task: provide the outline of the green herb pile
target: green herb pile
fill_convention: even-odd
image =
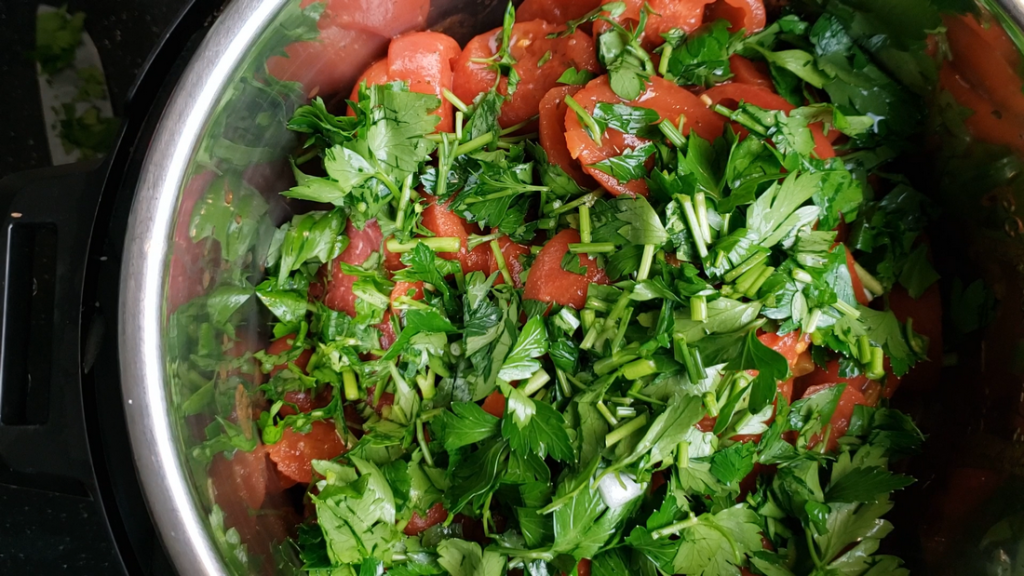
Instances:
[[[899,156],[917,145],[937,68],[925,52],[926,35],[942,28],[937,9],[923,0],[819,2],[748,37],[716,22],[691,35],[669,33],[657,66],[632,30],[613,25],[596,43],[616,94],[631,100],[653,75],[687,86],[710,86],[729,79],[732,53],[767,63],[777,92],[798,107],[788,114],[745,104],[715,109],[750,132],[741,139],[730,126],[715,142],[682,132],[649,109],[624,103],[576,110],[596,141],[609,128],[646,137],[651,141],[598,167],[622,181],[646,177],[649,197],[618,197],[580,187],[548,159],[539,144],[497,126],[502,95],[493,90],[458,108],[455,134],[435,134],[437,97],[410,92],[402,83],[361,87],[353,116],[334,116],[319,99],[297,109],[287,125],[303,142],[292,161],[296,183],[283,196],[326,204],[274,228],[266,200],[238,177],[224,175],[207,191],[190,225],[194,241],[218,243],[223,264],[207,292],[170,315],[172,370],[181,383],[183,413],[219,415],[192,454],[199,469],[215,455],[277,442],[286,428],[305,433],[316,419],[333,422],[349,450],[337,461],[315,461],[308,497],[317,514],[299,527],[295,546],[309,574],[498,576],[517,569],[528,575],[572,574],[581,559],[591,559],[591,574],[788,575],[906,575],[900,559],[878,553],[893,493],[914,481],[889,469],[889,462],[916,453],[923,438],[908,416],[887,406],[858,406],[836,454],[824,452],[830,423],[845,384],[789,403],[776,387],[792,377],[787,359],[757,338],[765,333],[809,335],[811,356],[819,366],[838,358],[842,377],[865,375],[884,384],[924,360],[928,342],[887,308],[885,294],[898,283],[916,297],[938,278],[916,238],[925,227],[928,202],[900,173]],[[583,310],[523,299],[497,246],[499,235],[537,246],[565,227],[578,229],[582,240],[562,262],[563,270],[583,274],[576,252],[595,256],[611,284],[591,284]],[[361,266],[341,265],[359,298],[354,319],[307,297],[319,269],[347,247],[346,222],[361,229],[374,218],[406,268],[389,275],[379,251]],[[438,256],[453,246],[422,227],[422,190],[483,230],[469,237],[471,246],[490,244],[502,269],[488,276]],[[252,385],[252,355],[226,356],[240,331],[270,324],[274,337],[295,334],[295,348],[279,355],[256,352],[264,373],[313,351],[306,372],[293,365]],[[379,327],[398,281],[426,283],[424,298],[399,297],[389,318],[398,340],[382,351]],[[333,390],[331,404],[312,412],[282,415],[286,392]],[[258,420],[231,419],[239,383],[267,402]],[[837,158],[816,158],[809,123],[843,134]],[[403,534],[404,525],[441,505],[448,519],[413,537]],[[858,303],[846,251],[856,258],[864,285],[876,298],[869,308]],[[232,529],[220,542],[241,565],[250,562]],[[484,411],[480,403],[497,390],[507,401],[501,418]],[[511,7],[496,67],[508,74]],[[474,521],[487,539],[474,541],[458,515]],[[253,150],[220,140],[232,159]],[[394,403],[379,414],[369,407],[388,393]],[[564,83],[586,83],[588,74],[568,70]],[[583,20],[602,19],[619,8],[613,4]],[[526,282],[536,249],[523,261]],[[847,229],[845,244],[837,242],[837,227]]]

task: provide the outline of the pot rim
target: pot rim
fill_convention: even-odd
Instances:
[[[161,115],[141,169],[127,229],[120,283],[120,304],[118,340],[124,404],[132,450],[149,510],[160,537],[175,567],[181,574],[198,575],[228,574],[228,570],[210,532],[186,471],[184,455],[179,452],[168,394],[162,332],[164,324],[164,291],[171,236],[181,190],[200,140],[222,95],[255,42],[260,38],[288,0],[232,0],[219,15],[184,71]]]

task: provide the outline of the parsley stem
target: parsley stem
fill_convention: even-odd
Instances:
[[[630,363],[623,367],[622,373],[625,378],[629,380],[637,380],[646,376],[656,373],[657,369],[654,361],[649,359],[639,359]]]
[[[589,330],[594,323],[596,318],[596,314],[595,310],[599,309],[597,303],[607,308],[599,310],[602,311],[607,311],[608,305],[602,300],[593,297],[593,303],[590,297],[588,297],[586,307],[580,314],[581,322],[585,331]]]
[[[814,279],[808,272],[799,268],[794,268],[791,273],[791,277],[796,281],[808,284],[813,283]]]
[[[708,415],[713,418],[717,418],[719,414],[718,402],[715,393],[709,391],[704,394],[702,398]]]
[[[545,192],[551,188],[545,186],[525,185],[521,185],[516,187],[482,196],[467,198],[464,202],[467,204],[473,204],[501,198],[505,197],[518,195],[527,192]]]
[[[658,74],[663,77],[665,77],[668,71],[668,64],[671,58],[673,50],[673,46],[670,42],[666,42],[662,51],[661,58],[658,68]]]
[[[499,132],[499,136],[504,136],[515,132],[523,128],[531,123],[536,120],[539,116],[535,115],[521,122],[509,127],[503,129]]]
[[[859,310],[848,303],[840,299],[836,299],[838,301],[831,306],[851,319],[855,319],[859,318],[860,314]]]
[[[599,242],[597,243],[572,243],[568,245],[569,251],[574,254],[578,254],[585,253],[589,254],[606,253],[610,253],[616,250],[615,244],[611,242]]]
[[[396,229],[400,230],[403,228],[405,219],[405,212],[411,198],[412,180],[412,175],[410,174],[404,179],[395,222]]]
[[[744,291],[744,295],[752,299],[756,298],[757,293],[770,276],[775,272],[775,267],[768,266],[763,268],[761,272],[749,287]]]
[[[691,383],[695,384],[706,378],[702,364],[698,360],[696,356],[696,351],[691,349],[686,343],[684,339],[679,339],[675,341],[677,354],[676,355],[677,360],[681,359]]]
[[[799,264],[806,267],[817,268],[822,268],[827,264],[827,260],[824,258],[815,254],[801,252],[796,255],[796,259]]]
[[[546,385],[551,379],[549,374],[542,368],[541,368],[528,379],[522,391],[527,396],[531,396]]]
[[[625,312],[622,320],[619,325],[611,344],[611,349],[613,352],[619,349],[625,337],[626,329],[627,331],[634,310],[631,306]]]
[[[734,287],[737,293],[744,294],[750,289],[760,276],[763,270],[767,268],[762,261],[742,274],[737,280]]]
[[[590,113],[585,109],[570,95],[566,95],[564,101],[569,108],[575,112],[579,121],[584,127],[593,141],[600,147],[602,144],[602,131]]]
[[[809,334],[813,334],[816,330],[818,322],[819,323],[822,313],[820,308],[814,308],[810,313],[804,328],[804,333]]]
[[[436,375],[431,368],[426,374],[420,374],[416,376],[416,380],[421,392],[423,399],[428,400],[432,399],[436,394],[435,379]]]
[[[564,371],[556,367],[555,369],[556,373],[556,378],[559,389],[564,397],[568,398],[572,397],[572,388]]]
[[[656,249],[655,244],[645,244],[643,251],[640,266],[637,272],[636,281],[641,282],[647,279],[650,273]]]
[[[627,421],[609,433],[605,438],[606,447],[611,447],[631,434],[646,425],[647,421],[647,414],[643,413],[636,417]]]
[[[724,237],[729,234],[730,230],[730,224],[732,216],[732,213],[728,213],[723,215],[722,216],[722,220],[720,232],[720,236]]]
[[[430,452],[428,443],[426,441],[424,431],[424,423],[420,421],[417,421],[416,426],[416,437],[422,451],[424,460],[429,467],[434,467],[434,464],[431,452]]]
[[[551,230],[557,227],[558,219],[554,217],[549,217],[538,220],[538,228],[546,230]]]
[[[456,140],[461,142],[463,135],[464,115],[463,111],[460,110],[455,113],[455,130]]]
[[[319,154],[319,149],[314,148],[305,154],[299,157],[294,161],[297,166],[301,165],[315,157]]]
[[[707,257],[708,253],[707,247],[703,237],[693,204],[692,200],[688,195],[679,194],[676,198],[682,205],[687,223],[693,240],[699,255],[702,259]]]
[[[596,361],[593,365],[594,373],[600,377],[639,357],[635,353],[617,352],[610,356]]]
[[[862,363],[866,364],[870,362],[871,358],[871,344],[867,335],[860,335],[857,340],[857,347],[855,355]]]
[[[685,149],[686,145],[686,139],[674,125],[670,122],[663,120],[657,124],[658,128],[667,139],[678,149]]]
[[[500,138],[500,142],[511,143],[516,143],[532,139],[537,139],[538,133],[534,132],[521,135],[509,136],[504,136]]]
[[[768,251],[758,250],[755,254],[747,258],[747,259],[724,275],[723,278],[724,282],[731,283],[749,270],[767,259],[768,255]]]
[[[618,421],[602,401],[598,401],[596,404],[596,407],[600,414],[603,416],[610,426],[614,426],[618,425]]]
[[[502,277],[505,283],[510,286],[514,286],[513,281],[503,254],[497,240],[491,240],[489,244]]]
[[[815,543],[809,528],[805,527],[804,530],[807,544],[812,560],[817,567],[822,567],[823,564],[817,552]]]
[[[461,248],[461,239],[457,237],[429,237],[427,238],[418,238],[406,243],[401,242],[396,239],[392,238],[387,241],[386,246],[389,251],[395,253],[402,253],[412,251],[418,244],[422,243],[435,252],[443,252],[450,253],[459,252]]]
[[[877,279],[861,266],[858,262],[854,261],[854,268],[864,287],[875,296],[881,295],[885,293],[885,291],[882,285]]]
[[[469,111],[469,106],[466,104],[452,92],[446,88],[442,88],[442,93],[443,97],[447,100],[456,108],[461,112],[465,113]]]
[[[601,332],[605,322],[603,319],[596,319],[592,324],[590,329],[589,329],[579,347],[583,350],[588,350],[592,348],[596,342],[599,334]]]
[[[582,205],[592,206],[596,200],[605,194],[604,188],[597,188],[589,193],[585,194],[574,200],[559,207],[546,210],[551,216],[557,216],[563,213],[577,208]]]
[[[679,522],[670,525],[653,531],[651,533],[651,537],[656,540],[668,536],[675,535],[690,527],[694,526],[699,523],[698,517],[691,512],[688,518]]]
[[[704,192],[696,192],[693,197],[698,222],[705,242],[709,244],[713,241],[708,215],[706,200]]]
[[[702,295],[698,295],[690,298],[689,304],[690,306],[690,316],[692,321],[705,323],[708,319],[707,297]]]
[[[345,399],[351,401],[355,401],[360,399],[358,384],[354,371],[350,368],[344,368],[342,371],[342,375]]]
[[[689,445],[687,441],[680,441],[677,447],[677,466],[681,469],[686,469],[689,465]]]
[[[579,231],[582,244],[587,244],[592,242],[592,225],[590,211],[590,206],[583,204],[579,206]]]
[[[453,155],[453,157],[456,157],[470,153],[482,148],[494,140],[494,134],[489,132],[462,144],[455,148]]]
[[[637,413],[635,408],[630,406],[620,406],[615,407],[615,415],[619,418],[623,419],[632,418],[636,417]]]
[[[868,369],[865,374],[870,380],[880,380],[885,376],[884,363],[884,353],[881,347],[876,346],[871,348],[870,361],[868,365]]]
[[[467,241],[468,249],[469,251],[473,251],[477,247],[483,244],[499,239],[502,235],[499,231],[494,233],[482,236],[480,235],[470,234]]]

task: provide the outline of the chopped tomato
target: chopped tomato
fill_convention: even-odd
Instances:
[[[407,282],[400,281],[395,283],[390,296],[392,306],[398,298],[404,296],[408,296],[415,300],[422,300],[424,297],[424,285],[423,281]],[[412,291],[411,295],[408,293]]]
[[[856,269],[856,263],[851,250],[844,247],[846,255],[846,263],[851,279],[854,295],[858,303],[865,306],[869,304],[871,299],[870,295],[866,290],[860,277]]]
[[[761,343],[779,353],[785,357],[790,367],[791,371],[802,353],[808,349],[810,341],[809,336],[805,335],[798,331],[794,331],[783,335],[768,332],[758,335],[758,338]]]
[[[754,62],[741,56],[735,54],[729,57],[730,68],[733,75],[732,80],[737,83],[756,86],[770,90],[774,90],[774,84],[768,72],[767,65],[762,62]]]
[[[565,114],[566,142],[571,155],[580,161],[585,170],[612,194],[647,195],[647,182],[642,179],[621,183],[614,177],[591,166],[608,158],[622,154],[627,148],[633,149],[646,143],[646,139],[623,133],[613,129],[606,130],[600,146],[593,140],[581,124],[576,113],[570,110]],[[688,91],[659,77],[652,77],[645,92],[629,104],[656,110],[664,121],[678,124],[680,118],[684,118],[683,135],[695,130],[702,138],[711,140],[721,134],[724,121],[719,115],[708,109],[700,99]],[[573,97],[587,112],[593,112],[598,102],[623,103],[610,87],[608,75],[593,80]]]
[[[766,23],[766,11],[762,0],[718,0],[707,6],[705,13],[704,20],[709,23],[721,19],[729,21],[731,25],[730,32],[737,32],[743,28],[748,36],[763,29]]]
[[[569,250],[569,244],[581,242],[578,231],[570,228],[561,231],[548,241],[537,256],[528,276],[523,296],[525,299],[556,303],[582,310],[585,304],[588,288],[591,283],[607,283],[608,279],[603,269],[599,267],[596,260],[585,254],[578,254],[580,265],[586,268],[586,274],[582,275],[562,269],[561,264],[562,259]]]
[[[741,101],[766,109],[789,112],[796,107],[767,87],[737,83],[730,83],[712,87],[704,93],[714,104],[722,103],[728,106],[734,106]],[[824,135],[821,122],[809,125],[815,142],[815,152],[819,158],[824,159],[835,157],[835,152],[830,141]],[[740,135],[745,136],[748,132],[743,128],[737,125],[736,130]]]
[[[258,509],[262,506],[267,490],[267,453],[262,444],[258,444],[251,453],[236,449],[229,460],[223,453],[215,455],[210,464],[208,472],[214,489],[215,499],[224,509]]]
[[[349,221],[344,232],[349,239],[349,244],[341,254],[331,263],[326,264],[321,268],[319,273],[322,278],[330,275],[326,283],[323,300],[325,305],[333,310],[342,311],[353,317],[356,316],[355,303],[356,297],[352,290],[352,285],[358,279],[354,276],[346,274],[341,270],[340,263],[346,263],[352,265],[362,265],[372,253],[380,251],[383,238],[380,228],[374,219],[365,224],[363,231],[358,229]],[[317,296],[311,288],[311,297]]]
[[[912,320],[911,327],[915,333],[928,338],[927,361],[920,361],[901,379],[901,383],[909,388],[923,391],[933,388],[940,378],[942,366],[943,348],[942,317],[942,301],[938,284],[933,284],[916,300],[900,285],[894,286],[888,298],[890,308],[901,323]]]
[[[463,273],[488,270],[490,248],[486,243],[478,246],[472,251],[468,251],[469,228],[465,221],[447,208],[448,203],[438,204],[436,197],[428,197],[428,203],[422,214],[422,226],[432,232],[438,237],[459,237],[461,247],[459,252],[439,252],[438,256],[450,260],[458,260],[462,266]]]
[[[811,373],[797,379],[795,386],[795,391],[799,397],[804,397],[810,388],[818,386],[843,383],[863,394],[870,390],[872,382],[868,377],[862,374],[849,377],[840,376],[839,372],[840,368],[838,360],[833,359],[828,362],[824,368],[817,368]]]
[[[1002,115],[1011,116],[1018,119],[1024,117],[1024,93],[1022,93],[1022,81],[1011,64],[1006,60],[998,56],[997,49],[978,31],[980,27],[972,26],[966,22],[973,18],[969,15],[963,17],[947,16],[943,19],[947,29],[946,36],[952,58],[950,63],[975,91],[986,97]]]
[[[703,23],[705,7],[714,0],[625,0],[626,9],[616,20],[628,29],[634,29],[638,24],[641,12],[645,4],[649,6],[651,13],[648,17],[641,41],[643,47],[648,49],[661,45],[664,41],[661,35],[677,28],[689,33],[697,29]],[[597,21],[594,25],[595,37],[611,27],[607,22]],[[603,0],[603,5],[623,0]]]
[[[332,396],[331,388],[328,387],[318,394],[314,394],[313,390],[299,391],[289,391],[284,394],[284,402],[293,404],[298,408],[298,412],[306,413],[318,408],[322,408],[326,406],[331,402]],[[280,414],[285,416],[297,413],[290,405],[286,404],[280,409]]]
[[[826,446],[826,452],[832,452],[837,449],[839,439],[845,435],[848,428],[856,405],[868,405],[867,401],[861,392],[854,387],[846,385],[841,395],[827,429],[823,433],[812,436],[808,444],[810,448],[821,442],[824,434],[828,433],[828,440]],[[812,396],[817,393],[837,385],[837,382],[812,386],[806,390],[803,396],[805,398]]]
[[[989,143],[1006,146],[1021,154],[1024,154],[1024,122],[1021,118],[1002,113],[993,103],[975,90],[964,77],[947,62],[940,68],[939,81],[941,88],[949,92],[960,105],[975,112],[964,120],[964,124],[973,138]]]
[[[577,576],[591,576],[591,560],[584,558],[579,561],[576,568]]]
[[[406,267],[401,261],[402,253],[395,253],[388,250],[386,240],[383,246],[383,257],[384,261],[383,266],[387,271],[392,272],[402,269]],[[389,239],[393,238],[392,235]]]
[[[580,30],[566,37],[548,38],[549,34],[560,32],[565,27],[538,20],[518,22],[512,28],[509,51],[516,62],[513,67],[520,79],[512,97],[502,105],[499,123],[503,128],[516,125],[538,114],[540,101],[551,88],[555,87],[559,78],[566,69],[573,68],[597,72],[599,68],[592,39]],[[466,103],[471,103],[477,95],[491,89],[498,80],[498,92],[507,94],[507,77],[498,78],[497,73],[492,66],[482,61],[491,58],[500,49],[502,27],[472,38],[454,65],[455,72],[453,93]]]
[[[504,414],[506,403],[506,398],[501,392],[496,390],[487,397],[482,405],[482,409],[486,412],[496,417],[501,418]]]
[[[384,2],[373,0],[327,0],[327,4],[318,24],[321,30],[327,27],[339,27],[351,30],[362,30],[390,38],[409,31],[425,28],[431,0],[391,0]],[[308,6],[317,0],[303,0],[302,7]]]
[[[332,459],[346,452],[346,447],[339,436],[333,423],[326,421],[314,421],[308,434],[299,434],[289,427],[284,430],[282,437],[278,442],[267,446],[267,452],[281,474],[288,478],[301,483],[310,483],[312,476],[311,461],[315,459],[322,460]]]
[[[516,11],[517,20],[523,22],[540,19],[553,24],[565,24],[569,21],[581,18],[602,4],[600,0],[524,0]]]
[[[568,85],[551,88],[542,99],[539,106],[539,142],[546,153],[549,162],[558,166],[579,184],[586,188],[593,188],[595,184],[593,179],[582,170],[579,163],[571,155],[566,144],[565,127],[565,119],[568,108],[565,102],[565,95],[575,95],[582,87]]]
[[[508,236],[503,236],[497,239],[505,263],[511,277],[516,288],[522,288],[522,282],[520,276],[524,268],[521,258],[531,253],[529,247],[512,241]],[[492,274],[501,270],[492,249],[490,255],[488,273]],[[495,281],[495,285],[504,284],[504,279],[500,273]]]
[[[272,356],[282,354],[292,349],[297,334],[289,334],[270,343],[266,351],[267,354]],[[312,354],[313,350],[306,347],[293,362],[300,370],[305,371]],[[283,363],[272,368],[270,374],[272,376],[280,372],[288,367],[288,363]]]
[[[411,92],[436,95],[442,103],[435,113],[439,116],[438,132],[453,132],[453,107],[449,101],[443,97],[443,89],[452,90],[453,75],[452,66],[462,51],[455,40],[444,34],[436,32],[412,32],[393,39],[390,44],[386,60],[379,61],[364,72],[350,99],[358,102],[358,85],[365,81],[367,85],[381,84],[396,81],[403,81],[407,83]]]
[[[449,513],[444,507],[442,503],[438,502],[426,511],[426,515],[422,516],[417,512],[414,511],[410,520],[403,530],[404,534],[411,536],[417,536],[429,528],[445,521],[448,517]]]
[[[267,61],[267,71],[278,80],[300,82],[307,97],[322,96],[343,93],[351,88],[359,76],[358,72],[385,53],[388,45],[388,37],[366,31],[330,27],[321,31],[317,40],[295,42],[284,47],[286,56],[271,56]]]

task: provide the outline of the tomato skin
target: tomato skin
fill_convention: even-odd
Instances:
[[[856,405],[869,405],[864,395],[853,386],[846,385],[841,395],[829,424],[831,431],[825,448],[826,452],[833,452],[838,448],[839,440],[847,431]],[[812,386],[807,389],[802,397],[807,398],[817,393],[837,385],[837,382]],[[809,439],[808,447],[812,448],[821,442],[823,434],[816,434]]]
[[[552,87],[542,99],[539,106],[539,142],[547,154],[549,162],[558,166],[584,188],[591,189],[596,185],[592,177],[584,173],[578,162],[572,157],[567,146],[565,131],[565,119],[568,107],[564,100],[566,96],[575,94],[583,87],[574,85]]]
[[[368,85],[382,84],[395,81],[407,82],[410,91],[425,94],[431,94],[440,98],[441,104],[435,113],[440,118],[436,128],[440,132],[452,132],[454,125],[453,105],[443,97],[443,89],[452,89],[453,75],[452,65],[461,53],[458,43],[447,35],[436,32],[412,32],[393,38],[389,46],[387,58],[377,62],[365,70],[354,88],[350,97],[352,101],[358,102],[358,86],[364,82]]]
[[[504,414],[506,403],[505,396],[500,391],[496,390],[487,397],[482,405],[482,409],[489,414],[498,418],[501,418]]]
[[[540,19],[553,24],[563,25],[572,20],[579,19],[601,4],[600,0],[524,0],[517,10],[516,15],[517,20],[523,22]]]
[[[351,221],[347,222],[345,233],[350,243],[334,261],[321,267],[319,275],[327,278],[323,299],[325,305],[333,310],[347,313],[351,318],[356,316],[355,303],[356,297],[351,288],[357,277],[343,273],[339,264],[362,265],[372,253],[380,251],[383,238],[380,228],[375,219],[366,223],[363,230],[358,230]],[[310,296],[314,298],[318,296],[311,287]]]
[[[566,229],[561,231],[548,241],[537,256],[528,276],[523,296],[525,299],[556,303],[566,306],[570,306],[578,310],[584,307],[590,283],[606,284],[608,279],[603,269],[599,268],[596,260],[585,254],[579,254],[580,265],[586,267],[586,275],[575,274],[561,268],[561,260],[569,250],[569,244],[581,242],[579,234],[575,229]]]
[[[729,57],[730,68],[733,74],[732,81],[741,84],[751,85],[770,90],[774,90],[774,84],[763,62],[754,62],[741,56],[735,54]]]
[[[717,0],[707,7],[704,18],[706,22],[713,22],[720,19],[724,19],[730,22],[731,26],[729,30],[734,33],[743,28],[747,36],[762,30],[766,23],[766,11],[762,0]]]
[[[978,31],[978,27],[969,25],[966,21],[970,16],[963,17],[947,16],[943,19],[947,29],[946,35],[952,57],[951,64],[975,91],[985,96],[1004,115],[1019,119],[1024,117],[1024,93],[1022,93],[1022,81],[1008,61],[998,57],[998,50],[983,36]]]
[[[888,298],[890,308],[901,323],[912,319],[912,327],[915,332],[930,339],[927,354],[928,360],[919,362],[905,375],[900,379],[900,383],[909,389],[923,391],[932,389],[940,379],[942,367],[943,347],[942,319],[943,311],[941,295],[938,284],[933,284],[915,301],[901,285],[894,286]]]
[[[404,534],[408,536],[417,536],[429,528],[445,521],[449,514],[442,503],[438,502],[426,511],[425,517],[414,511],[410,520],[403,530]]]
[[[460,217],[447,208],[449,202],[440,205],[436,197],[428,196],[428,203],[422,214],[422,226],[432,232],[438,237],[458,237],[460,241],[460,251],[456,253],[452,252],[438,252],[439,257],[449,260],[459,260],[464,273],[479,271],[483,272],[488,270],[489,264],[490,247],[486,243],[478,246],[472,251],[468,251],[469,225]]]
[[[521,258],[531,253],[529,247],[512,241],[508,236],[503,236],[498,238],[499,247],[510,275],[516,288],[521,288],[523,285],[520,275],[524,269]],[[500,271],[499,264],[492,250],[491,249],[488,267],[488,274],[492,274]],[[493,284],[499,285],[505,282],[503,277],[500,273]]]
[[[216,270],[214,266],[206,266],[206,248],[209,245],[212,259],[219,260],[220,254],[219,243],[193,242],[190,231],[192,213],[196,204],[217,177],[211,169],[194,175],[183,188],[181,202],[178,208],[173,238],[173,246],[169,263],[166,295],[168,316],[184,304],[205,293],[206,289],[203,278],[206,271]],[[215,277],[206,285],[214,285]]]
[[[621,183],[613,176],[589,166],[622,153],[628,148],[635,148],[646,143],[646,139],[608,129],[602,137],[602,143],[599,147],[581,125],[576,113],[570,110],[565,113],[566,142],[572,157],[578,159],[588,173],[613,195],[630,194],[648,195],[646,180],[641,179]],[[682,131],[685,136],[693,129],[703,138],[712,140],[721,134],[724,123],[722,117],[707,108],[699,98],[688,91],[659,77],[652,77],[645,92],[629,104],[656,110],[662,118],[676,125],[681,116],[686,118]],[[589,112],[593,112],[598,102],[621,103],[626,102],[618,97],[611,88],[607,75],[594,79],[575,95],[574,99]]]
[[[851,250],[844,247],[846,258],[846,263],[851,279],[852,286],[855,298],[859,304],[866,306],[870,303],[870,298],[864,287],[863,283],[856,269],[856,263]]]
[[[715,104],[724,103],[728,105],[734,105],[742,101],[766,109],[789,112],[796,108],[782,97],[767,87],[737,83],[716,85],[703,93]],[[824,159],[835,157],[835,152],[830,141],[825,137],[821,123],[814,123],[809,126],[815,141],[815,153],[819,158]],[[745,137],[748,131],[740,126],[736,126],[737,131],[740,135]]]
[[[404,296],[408,296],[411,289],[413,293],[410,297],[414,300],[422,300],[424,297],[424,284],[422,281],[408,282],[400,281],[395,283],[395,284],[390,295],[390,299],[393,306],[398,298]]]
[[[215,500],[224,508],[243,508],[260,509],[267,494],[267,453],[262,444],[258,444],[251,453],[236,449],[230,460],[222,453],[215,456],[211,462],[208,471],[215,493]]]
[[[318,24],[321,29],[328,27],[339,27],[351,30],[362,30],[390,38],[411,30],[421,29],[425,26],[430,6],[430,0],[392,0],[385,2],[370,0],[327,0],[327,4]],[[316,0],[304,0],[301,4],[304,8]]]
[[[872,387],[879,385],[862,374],[850,377],[839,376],[839,360],[833,359],[828,362],[825,368],[817,368],[811,373],[796,380],[795,389],[798,396],[805,397],[809,388],[832,384],[844,383],[866,396]]]
[[[1024,120],[1010,115],[1005,115],[990,101],[976,91],[950,64],[946,63],[940,68],[939,79],[940,87],[949,92],[960,105],[976,112],[963,120],[964,124],[973,138],[993,144],[1006,146],[1020,154],[1024,154]]]
[[[388,350],[394,343],[398,337],[391,322],[391,319],[393,315],[392,310],[389,309],[385,311],[382,321],[374,326],[382,333],[379,339],[382,350]]]
[[[315,459],[326,460],[332,459],[344,453],[347,449],[338,434],[333,423],[326,421],[314,421],[308,434],[300,434],[288,427],[283,432],[282,438],[276,443],[267,446],[267,452],[270,458],[276,465],[279,472],[285,477],[299,483],[309,483],[312,478],[311,461]]]
[[[665,43],[661,35],[677,27],[688,33],[692,32],[698,28],[704,20],[705,7],[714,0],[625,0],[626,10],[614,20],[628,28],[635,27],[639,21],[644,4],[648,4],[652,12],[648,17],[641,41],[642,46],[647,50]],[[594,23],[595,38],[611,27],[608,23],[600,20]],[[619,0],[603,0],[601,4],[608,4]]]
[[[295,42],[283,48],[287,56],[271,56],[267,61],[267,71],[278,80],[299,82],[308,97],[338,94],[350,88],[359,76],[358,72],[385,53],[388,45],[388,38],[372,32],[336,27],[321,29],[318,40]]]
[[[591,560],[586,558],[580,560],[577,565],[577,576],[591,576]]]
[[[564,27],[541,20],[516,22],[512,28],[510,51],[517,63],[512,66],[521,78],[511,98],[502,105],[499,123],[502,127],[509,127],[520,123],[537,114],[541,100],[548,91],[557,85],[557,80],[566,69],[573,68],[595,72],[599,71],[593,39],[579,30],[565,37],[548,39],[548,35],[561,31]],[[500,47],[502,29],[498,28],[471,39],[454,65],[455,75],[453,92],[465,103],[471,103],[476,96],[490,89],[498,80],[498,92],[507,95],[507,77],[498,78],[497,72],[479,60],[492,57]],[[548,59],[539,66],[542,58]]]
[[[809,336],[805,335],[798,331],[793,331],[783,335],[768,332],[758,335],[758,339],[761,343],[779,353],[785,357],[789,365],[791,370],[796,363],[801,354],[808,349],[810,342]]]

